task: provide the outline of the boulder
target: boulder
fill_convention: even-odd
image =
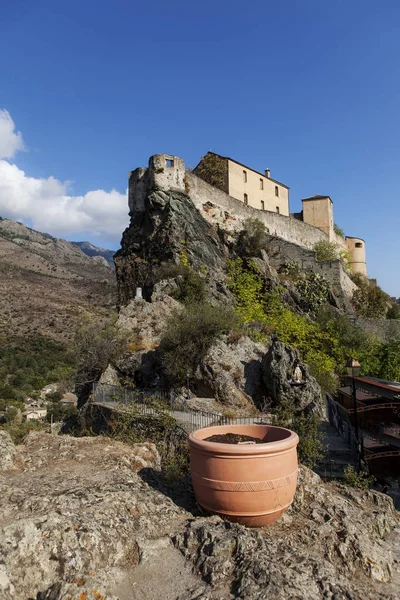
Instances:
[[[298,351],[291,347],[284,344],[274,337],[272,343],[264,357],[262,363],[262,378],[267,396],[272,398],[277,403],[287,400],[294,402],[294,406],[300,411],[313,412],[322,413],[322,396],[321,389],[314,377],[310,375],[307,365],[301,362]],[[301,370],[302,378],[301,382],[295,381],[295,372]]]
[[[188,522],[184,531],[174,537],[174,542],[188,561],[192,562],[205,581],[220,594],[219,598],[236,598],[242,600],[258,600],[262,598],[308,600],[355,600],[361,597],[370,600],[393,600],[397,597],[396,586],[392,582],[394,560],[389,544],[381,538],[398,523],[398,519],[391,500],[381,494],[351,490],[349,494],[339,486],[325,486],[316,474],[302,466],[295,503],[281,520],[269,528],[254,530],[224,521],[218,517],[200,518]],[[385,523],[381,531],[375,526],[382,518]]]
[[[225,336],[213,345],[195,373],[196,387],[199,395],[207,395],[214,398],[221,404],[239,409],[254,409],[255,404],[259,403],[263,394],[262,367],[262,360],[267,347],[263,344],[255,342],[246,336],[241,336],[239,340],[229,343],[229,337]]]

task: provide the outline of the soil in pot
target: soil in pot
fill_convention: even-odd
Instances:
[[[216,434],[203,439],[204,441],[215,442],[225,444],[243,444],[250,443],[248,444],[254,443],[258,444],[263,443],[263,439],[258,438],[242,434],[227,433],[225,434]]]

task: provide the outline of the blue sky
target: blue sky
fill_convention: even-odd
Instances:
[[[57,0],[1,0],[0,41],[0,109],[8,111],[9,121],[3,120],[3,171],[0,166],[1,215],[21,218],[56,235],[116,247],[127,219],[125,194],[128,171],[145,164],[152,153],[179,154],[191,167],[210,149],[261,170],[270,167],[272,176],[291,187],[291,211],[300,211],[300,197],[328,193],[334,201],[335,221],[351,236],[366,238],[369,274],[389,293],[400,297],[400,269],[397,259],[397,230],[400,222],[399,137],[400,79],[398,73],[400,49],[400,2],[387,0],[380,4],[366,0],[296,0],[270,1],[204,0],[199,4],[176,0],[70,0],[64,3]],[[7,146],[4,131],[10,136],[10,120],[23,137],[24,149]],[[55,198],[59,211],[50,207]]]

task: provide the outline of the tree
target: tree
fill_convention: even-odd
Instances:
[[[122,331],[116,327],[114,319],[102,325],[95,321],[91,321],[79,329],[75,337],[76,363],[77,374],[76,379],[76,390],[78,397],[80,407],[85,402],[92,388],[92,386],[100,377],[102,372],[107,368],[108,364],[117,361],[127,349],[128,340],[128,336],[127,332]]]
[[[398,304],[393,304],[389,309],[386,314],[386,318],[388,319],[392,319],[396,320],[400,319],[400,305]]]
[[[380,318],[384,317],[387,309],[387,304],[388,298],[384,291],[378,286],[368,281],[364,286],[360,287],[354,292],[352,302],[357,314],[369,318]]]

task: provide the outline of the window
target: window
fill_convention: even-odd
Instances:
[[[276,211],[279,215],[280,214],[280,210],[279,206],[276,206]]]
[[[264,180],[260,178],[260,189],[263,190],[264,188],[263,181]]]
[[[244,169],[243,171],[243,180],[246,184],[247,180],[247,173]]]
[[[244,202],[247,206],[248,204],[248,196],[245,192],[244,197]]]
[[[173,167],[174,165],[174,160],[172,159],[166,159],[166,166],[169,167]]]
[[[264,212],[265,208],[265,202],[263,201],[261,201],[261,210],[263,210]]]
[[[362,248],[362,243],[358,242],[356,244],[355,242],[355,247],[358,248]]]
[[[279,190],[278,186],[275,186],[275,196],[278,197],[279,197]]]

